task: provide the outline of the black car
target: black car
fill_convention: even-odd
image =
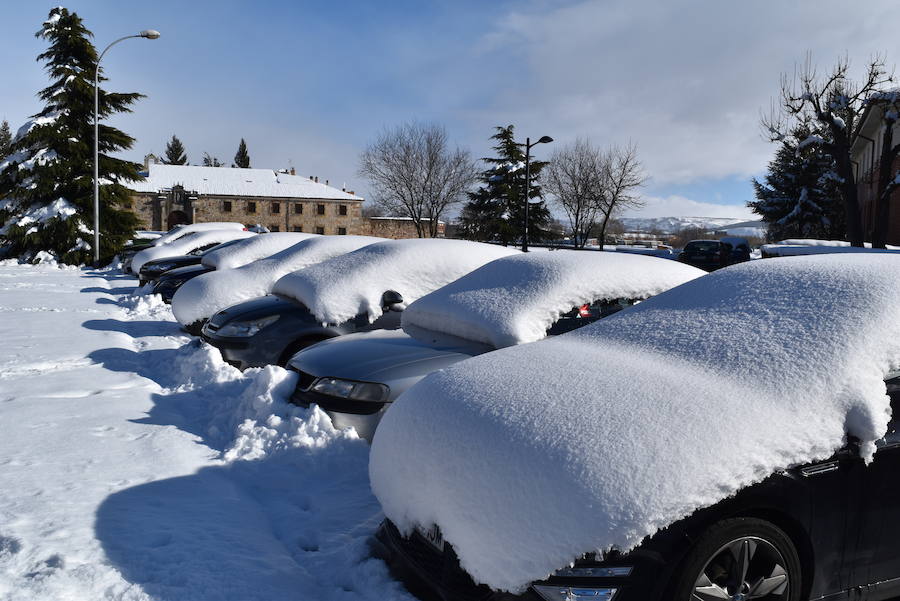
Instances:
[[[400,325],[400,309],[404,303],[402,297],[394,291],[386,291],[382,298],[383,314],[370,324],[368,314],[361,314],[350,320],[339,324],[327,324],[316,318],[306,306],[293,299],[276,295],[270,295],[234,305],[213,315],[200,330],[202,339],[219,349],[227,362],[241,369],[271,365],[285,365],[295,353],[316,342],[348,333],[378,329],[397,329]]]
[[[162,275],[168,271],[184,267],[198,265],[201,263],[204,254],[224,248],[240,242],[243,238],[232,240],[221,243],[213,243],[200,247],[185,255],[180,255],[165,257],[148,261],[141,266],[139,273],[139,284],[142,286],[150,282],[154,282]]]
[[[672,600],[678,601],[839,599],[890,600],[900,594],[900,468],[900,375],[895,371],[887,382],[894,418],[870,465],[865,465],[854,440],[828,460],[796,467],[774,475],[720,503],[699,511],[659,532],[628,553],[589,554],[544,581],[533,583],[526,593],[514,596],[477,585],[460,567],[454,551],[435,528],[403,536],[389,520],[383,522],[373,542],[373,552],[387,561],[394,573],[423,598],[462,601],[552,601],[575,600],[637,601]]]
[[[185,283],[191,279],[198,276],[216,269],[199,263],[171,269],[161,274],[155,281],[152,291],[153,294],[159,294],[165,303],[171,304],[172,299],[179,288]]]
[[[729,237],[718,240],[694,240],[687,243],[677,258],[680,261],[705,270],[710,271],[734,264],[750,260],[750,248],[749,243],[745,238]]]

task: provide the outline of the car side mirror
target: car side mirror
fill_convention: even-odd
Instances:
[[[381,305],[384,312],[392,311],[401,312],[405,307],[403,298],[401,294],[393,290],[389,290],[383,293],[381,301]]]

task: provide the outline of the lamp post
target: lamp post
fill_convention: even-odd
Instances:
[[[524,219],[524,231],[522,249],[523,252],[528,252],[529,213],[530,172],[530,150],[532,146],[542,143],[549,143],[554,140],[548,136],[543,136],[532,145],[530,138],[526,138],[525,167],[525,196],[524,200],[525,204]]]
[[[137,38],[156,39],[160,37],[160,32],[153,30],[143,30],[139,34],[122,37],[109,44],[101,53],[98,59],[95,70],[94,87],[94,190],[94,213],[93,218],[94,240],[94,261],[95,267],[99,267],[100,257],[99,207],[99,107],[98,90],[99,68],[103,57],[112,46],[126,39]]]

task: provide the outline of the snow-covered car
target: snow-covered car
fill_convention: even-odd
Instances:
[[[171,265],[168,270],[150,275],[147,279],[153,281],[152,293],[160,295],[164,302],[171,303],[175,294],[179,288],[192,279],[208,272],[217,271],[221,272],[245,265],[274,254],[299,242],[319,235],[291,232],[284,232],[233,240],[213,247],[199,253],[199,257],[188,255],[182,258],[167,258],[145,263],[141,270],[142,275],[152,265],[158,262]],[[181,259],[179,266],[173,259]]]
[[[288,367],[300,374],[292,402],[303,405],[317,404],[330,415],[335,427],[354,427],[361,437],[371,440],[380,418],[398,396],[429,373],[483,353],[564,333],[612,314],[624,307],[706,274],[701,270],[672,261],[644,256],[602,252],[561,251],[521,254],[500,258],[413,302],[402,314],[402,329],[359,333],[328,340],[302,350],[289,361]],[[381,393],[360,399],[356,391],[363,388]]]
[[[849,242],[843,241],[811,239],[786,239],[776,243],[761,245],[760,252],[762,258],[814,255],[819,254],[862,253],[900,253],[900,246],[887,245],[885,249],[871,249],[871,243],[865,243],[865,247],[852,247]]]
[[[849,599],[864,591],[867,599],[888,599],[900,593],[900,419],[900,256],[847,254],[748,262],[699,278],[574,332],[486,354],[429,375],[399,398],[381,422],[370,455],[370,481],[388,520],[379,533],[379,551],[447,600],[517,598],[538,600],[589,599],[636,601]]]
[[[157,245],[140,251],[132,258],[131,271],[143,279],[140,275],[143,265],[152,260],[189,254],[208,249],[221,243],[259,235],[247,231],[234,229],[207,229],[202,231],[191,232],[165,244]]]
[[[235,305],[214,314],[202,328],[201,335],[204,340],[220,349],[225,360],[241,368],[278,364],[283,365],[298,351],[321,340],[358,331],[397,328],[400,324],[400,313],[405,305],[495,259],[520,252],[503,246],[449,239],[404,239],[378,242],[285,275],[274,284],[271,295]]]
[[[353,251],[376,242],[384,242],[383,238],[360,236],[313,236],[270,256],[244,265],[227,272],[214,272],[200,276],[177,291],[172,300],[173,314],[186,330],[198,335],[202,326],[210,316],[230,306],[270,294],[276,281],[289,273]]]
[[[202,273],[215,268],[203,265],[203,258],[209,253],[216,252],[234,245],[245,240],[239,238],[217,244],[211,243],[188,252],[183,255],[166,256],[148,261],[143,264],[138,272],[140,285],[155,284],[159,278],[171,271],[189,267],[195,268],[190,272]],[[186,245],[192,238],[188,236],[183,238],[179,245]]]
[[[212,229],[241,231],[245,229],[242,224],[233,222],[205,222],[207,223],[187,224],[177,225],[167,232],[141,231],[136,232],[133,240],[125,247],[120,255],[123,271],[127,273],[131,272],[137,275],[137,271],[132,271],[132,263],[135,255],[141,251],[154,246],[162,246],[198,232]]]

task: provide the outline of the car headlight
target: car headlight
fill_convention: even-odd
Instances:
[[[532,587],[541,598],[547,601],[610,601],[616,596],[617,588],[603,588],[572,586],[538,585],[532,585]]]
[[[389,386],[377,383],[352,381],[336,378],[326,377],[317,379],[310,390],[326,395],[363,401],[382,402],[387,399],[389,392]]]
[[[255,320],[229,322],[221,327],[215,334],[225,337],[247,337],[254,336],[262,329],[274,323],[279,319],[280,315],[274,315]]]

